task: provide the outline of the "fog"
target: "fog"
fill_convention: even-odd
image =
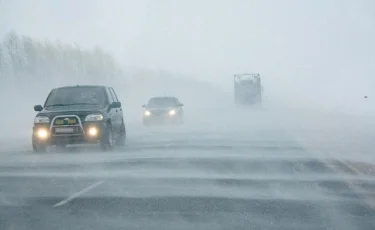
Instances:
[[[144,69],[155,71],[161,70],[211,83],[225,92],[232,92],[232,74],[246,72],[258,72],[262,75],[266,94],[277,104],[288,104],[296,106],[310,105],[315,107],[367,111],[373,94],[374,81],[374,48],[373,41],[375,37],[374,24],[374,4],[371,0],[353,1],[346,0],[312,1],[287,0],[283,1],[250,1],[246,0],[224,1],[174,1],[170,0],[156,1],[130,1],[116,0],[102,1],[80,0],[53,1],[45,0],[30,1],[14,0],[1,0],[0,34],[4,34],[11,30],[41,40],[48,39],[53,41],[57,40],[87,48],[97,45],[113,53],[125,71]],[[362,100],[365,95],[369,95],[369,101]]]
[[[63,76],[54,76],[54,83],[47,80],[33,80],[33,88],[16,86],[22,93],[21,111],[31,109],[33,104],[42,103],[50,88],[66,84],[79,84],[102,83],[113,85],[132,112],[131,118],[136,118],[141,111],[140,106],[148,97],[158,95],[176,95],[188,105],[198,107],[229,107],[233,105],[233,73],[260,72],[264,87],[265,107],[296,108],[312,111],[326,111],[362,115],[371,115],[375,110],[373,102],[375,77],[374,54],[375,49],[373,42],[375,38],[374,15],[375,4],[371,0],[353,1],[346,0],[312,1],[287,0],[283,1],[260,0],[256,1],[241,0],[229,1],[180,1],[164,0],[160,1],[144,0],[137,1],[117,0],[100,1],[84,0],[77,1],[73,0],[58,1],[42,0],[33,1],[21,0],[1,0],[0,5],[0,36],[3,37],[12,30],[21,36],[28,36],[37,41],[42,42],[46,40],[79,47],[90,50],[97,46],[113,55],[116,65],[122,72],[112,80],[95,81],[89,78],[73,80]]]
[[[183,229],[243,229],[245,225],[257,229],[375,229],[375,179],[375,132],[375,92],[375,1],[369,0],[81,0],[0,0],[0,209],[1,229]],[[122,106],[107,105],[98,112],[99,103],[54,102],[37,117],[42,124],[34,124],[34,105],[43,105],[50,90],[61,85],[108,85],[115,89]],[[242,73],[260,73],[263,89],[261,103],[240,106],[234,91],[233,76]],[[176,96],[182,104],[161,108],[141,107],[152,96]],[[84,120],[83,128],[73,127],[69,121],[53,122],[57,114],[73,113]],[[174,125],[147,126],[154,120],[171,121]],[[81,145],[70,145],[77,139]],[[260,103],[258,95],[251,99]],[[88,145],[89,139],[98,145]],[[252,89],[261,89],[254,84]]]

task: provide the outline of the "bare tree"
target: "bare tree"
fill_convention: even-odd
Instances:
[[[37,70],[37,53],[35,45],[33,41],[30,37],[26,36],[25,36],[23,37],[22,38],[22,45],[24,50],[25,56],[25,70],[30,74],[35,75],[38,73]]]
[[[0,45],[0,80],[2,80],[5,76],[5,71],[6,65],[5,60],[3,48],[1,43]]]
[[[0,77],[5,78],[12,82],[12,85],[17,85],[26,87],[33,81],[43,81],[45,85],[67,84],[98,83],[106,83],[109,81],[114,82],[124,74],[115,61],[112,55],[98,47],[91,50],[84,50],[75,44],[74,46],[58,42],[53,43],[49,41],[39,42],[27,36],[20,37],[13,31],[6,35],[0,48]]]
[[[22,46],[19,38],[17,34],[13,31],[6,35],[4,42],[4,45],[7,51],[7,52],[10,57],[12,66],[13,74],[16,75],[24,70],[24,59]]]

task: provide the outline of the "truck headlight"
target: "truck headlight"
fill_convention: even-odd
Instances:
[[[177,113],[176,112],[175,110],[171,110],[167,113],[171,116],[173,116]]]
[[[150,116],[151,114],[151,112],[147,110],[144,112],[144,116]]]
[[[87,116],[86,115],[85,121],[102,121],[104,118],[102,114],[91,114]]]
[[[49,123],[49,118],[45,116],[38,116],[34,118],[34,123],[38,124],[43,123]]]

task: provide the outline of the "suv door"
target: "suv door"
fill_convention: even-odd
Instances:
[[[116,109],[112,108],[111,107],[108,111],[108,115],[111,121],[112,125],[112,130],[113,132],[117,132],[116,115]],[[112,94],[109,89],[108,87],[107,90],[106,89],[108,95],[109,105],[110,105],[114,102],[115,102],[114,98]]]
[[[121,131],[122,122],[123,120],[122,109],[121,107],[119,108],[113,108],[114,112],[114,125],[117,133],[120,133]],[[112,97],[115,102],[119,102],[119,101],[115,92],[113,91],[115,90],[111,87],[110,86],[109,90]]]
[[[176,103],[178,111],[179,114],[182,115],[183,115],[183,110],[182,106],[179,105],[182,104],[179,100],[178,98],[175,98]]]

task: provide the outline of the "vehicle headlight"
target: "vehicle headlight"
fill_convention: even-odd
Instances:
[[[39,123],[37,124],[42,123],[49,123],[49,118],[45,116],[38,116],[34,118],[34,123]]]
[[[90,127],[88,130],[88,134],[91,136],[97,136],[98,134],[98,129],[95,127]]]
[[[48,138],[49,133],[48,132],[46,129],[39,129],[36,134],[37,134],[38,138],[43,140]]]
[[[176,112],[175,110],[171,110],[167,113],[171,116],[173,116],[177,113]]]
[[[102,114],[91,114],[87,116],[86,115],[85,121],[102,121],[104,118]]]
[[[151,112],[147,110],[144,112],[145,117],[146,116],[150,116],[151,114]]]

